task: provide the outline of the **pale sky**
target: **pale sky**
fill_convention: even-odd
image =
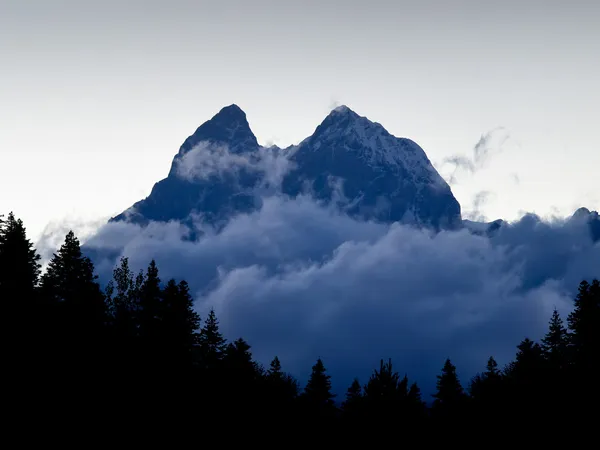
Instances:
[[[579,205],[599,210],[600,135],[597,130],[600,107],[600,2],[540,0],[300,1],[68,0],[0,0],[0,213],[12,210],[24,220],[33,239],[51,222],[85,223],[102,221],[148,195],[154,183],[167,175],[172,159],[184,139],[225,105],[236,103],[246,112],[252,129],[262,144],[293,145],[309,135],[335,105],[343,104],[381,124],[392,134],[416,140],[448,182],[453,169],[443,161],[459,153],[470,157],[481,136],[497,128],[495,153],[476,174],[458,173],[452,188],[465,213],[473,210],[476,199],[486,198],[479,210],[489,219],[517,219],[525,210],[544,215],[572,213]]]

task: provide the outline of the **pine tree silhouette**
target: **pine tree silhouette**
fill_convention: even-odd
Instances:
[[[219,322],[216,316],[214,309],[211,309],[200,332],[199,339],[199,345],[204,367],[210,370],[218,368],[219,364],[223,357],[226,349],[227,342],[219,330]]]
[[[19,302],[13,302],[17,304],[26,304],[31,301],[34,290],[38,283],[40,274],[40,256],[36,251],[32,243],[26,236],[26,230],[21,220],[16,218],[11,211],[6,220],[0,218],[0,298],[8,298],[18,295],[24,299]]]
[[[585,398],[588,405],[596,405],[600,404],[600,386],[595,378],[600,366],[600,282],[595,278],[591,284],[584,280],[580,283],[573,310],[569,315],[567,320],[569,329],[569,355],[572,366],[568,375],[574,398],[581,399]],[[579,408],[579,413],[583,418],[583,408]]]
[[[336,412],[334,401],[335,396],[331,391],[331,377],[326,373],[326,369],[321,358],[318,358],[316,363],[312,367],[312,372],[303,392],[302,399],[305,413],[305,419],[315,427],[314,432],[322,428],[328,422],[333,420]]]
[[[363,389],[357,377],[355,378],[346,393],[345,400],[342,405],[343,417],[347,432],[353,430],[356,434],[356,427],[360,426],[365,412]]]
[[[6,219],[0,216],[0,303],[2,310],[0,317],[0,327],[3,332],[5,344],[3,348],[3,386],[18,393],[18,400],[12,405],[10,395],[4,396],[3,401],[7,413],[16,417],[31,412],[29,405],[32,400],[39,400],[44,390],[49,389],[47,378],[39,379],[40,367],[51,367],[52,360],[49,356],[47,321],[50,317],[44,308],[36,291],[40,272],[39,256],[28,238],[22,221],[11,212]]]
[[[193,310],[193,300],[190,294],[187,282],[181,281],[178,285],[172,278],[164,288],[162,299],[162,322],[161,339],[167,361],[170,364],[186,370],[191,367],[194,347],[199,341],[200,316]]]
[[[467,397],[463,389],[456,372],[456,368],[449,359],[446,359],[441,374],[437,376],[437,384],[436,382],[437,391],[433,396],[435,400],[432,406],[432,412],[438,425],[446,426],[454,423],[464,418]]]
[[[66,236],[63,244],[53,256],[46,271],[42,277],[40,289],[45,300],[56,306],[62,315],[59,326],[64,327],[63,332],[70,333],[69,341],[78,345],[92,346],[97,339],[103,339],[102,331],[107,320],[107,310],[103,294],[97,281],[93,265],[89,258],[82,255],[79,241],[71,230]]]
[[[558,311],[554,309],[549,325],[549,329],[548,331],[542,340],[542,350],[545,357],[553,368],[558,370],[566,364],[567,353],[569,341],[569,336]]]
[[[41,278],[40,293],[54,313],[47,318],[52,325],[47,340],[53,349],[51,355],[53,362],[49,376],[54,384],[56,394],[61,393],[60,401],[65,405],[70,404],[70,411],[78,410],[82,411],[104,398],[103,391],[105,384],[92,382],[106,377],[107,340],[106,327],[108,319],[106,304],[90,259],[82,255],[80,243],[71,230],[60,248],[53,256],[46,271]]]

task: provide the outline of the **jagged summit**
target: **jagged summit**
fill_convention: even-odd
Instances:
[[[346,105],[340,105],[332,109],[329,115],[330,116],[335,115],[333,116],[347,115],[351,115],[357,117],[359,115]]]
[[[231,145],[234,151],[242,145],[248,144],[257,148],[258,143],[254,135],[251,130],[244,111],[237,104],[232,104],[223,108],[209,120],[201,125],[192,135],[188,137],[181,147],[179,153],[181,154],[185,153],[202,141],[207,141]]]
[[[327,126],[330,125],[343,123],[347,125],[355,122],[356,121],[362,121],[364,122],[375,123],[370,121],[365,117],[361,116],[346,105],[340,105],[331,110],[329,114],[325,118],[322,122],[320,126],[323,125]]]
[[[460,227],[460,206],[452,194],[449,186],[435,169],[420,146],[412,140],[393,136],[380,124],[358,114],[343,104],[335,109],[317,126],[313,135],[301,142],[290,154],[296,168],[284,179],[283,190],[292,196],[302,192],[308,181],[312,186],[312,192],[315,197],[328,201],[338,198],[342,187],[343,195],[350,205],[346,210],[349,214],[389,222],[400,221],[438,228],[451,228]]]
[[[447,184],[437,172],[422,149],[412,140],[393,136],[381,125],[358,114],[345,105],[335,107],[316,128],[314,133],[299,144],[284,150],[273,147],[266,149],[260,146],[251,130],[244,112],[236,104],[224,108],[197,129],[183,144],[175,157],[168,177],[155,184],[150,195],[113,220],[124,220],[144,224],[150,221],[186,220],[192,213],[202,215],[206,220],[222,222],[237,214],[254,210],[262,204],[257,188],[264,185],[265,178],[280,180],[281,192],[291,197],[307,192],[323,202],[340,204],[350,216],[386,222],[401,221],[437,229],[461,227],[460,207]],[[272,165],[277,157],[282,164]]]

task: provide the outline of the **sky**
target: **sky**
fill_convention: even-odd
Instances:
[[[316,357],[322,357],[339,394],[358,376],[364,383],[381,358],[393,358],[394,366],[430,392],[446,357],[451,357],[464,384],[493,354],[501,365],[511,360],[521,339],[542,337],[554,307],[567,316],[579,282],[600,275],[600,242],[593,242],[584,219],[563,220],[581,206],[599,210],[598,177],[600,138],[595,129],[600,110],[600,60],[600,4],[596,2],[520,1],[273,1],[12,1],[0,0],[0,211],[13,211],[23,220],[46,262],[69,227],[82,237],[104,285],[120,255],[128,257],[136,272],[156,258],[162,280],[186,278],[202,318],[214,307],[227,338],[245,337],[263,364],[278,354],[284,367],[304,382]],[[287,198],[277,191],[263,198],[260,210],[235,216],[219,231],[191,216],[203,234],[196,240],[183,239],[189,231],[179,223],[151,223],[145,229],[132,224],[105,222],[149,194],[153,184],[166,176],[180,145],[199,125],[233,102],[243,109],[260,143],[287,146],[308,137],[333,107],[343,104],[385,127],[391,134],[416,140],[448,183],[462,206],[463,216],[481,220],[506,219],[512,222],[490,239],[463,230],[433,234],[398,224],[358,221],[309,197]],[[264,167],[279,171],[287,166],[270,161]],[[266,170],[264,176],[279,180],[282,173]]]
[[[310,135],[334,105],[343,104],[381,124],[394,135],[411,138],[421,145],[442,175],[449,181],[465,212],[491,219],[517,220],[527,210],[544,216],[571,214],[578,206],[600,209],[600,195],[595,188],[600,157],[596,120],[600,112],[600,62],[594,55],[600,54],[600,3],[593,1],[516,0],[496,1],[299,1],[184,1],[0,0],[0,158],[0,211],[15,210],[35,239],[48,224],[69,221],[82,230],[92,228],[149,194],[153,183],[167,175],[172,158],[185,138],[226,104],[237,103],[247,114],[252,129],[262,144],[291,145]],[[480,137],[496,130],[502,132],[494,157],[479,165],[476,172],[456,168],[450,161],[457,155],[471,156]]]

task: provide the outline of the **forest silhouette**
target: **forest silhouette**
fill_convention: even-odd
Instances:
[[[241,337],[231,341],[222,335],[214,309],[203,319],[195,311],[187,282],[161,279],[156,261],[152,260],[145,271],[133,273],[125,256],[115,266],[112,279],[103,290],[97,281],[92,262],[83,253],[74,232],[69,232],[42,275],[39,256],[27,235],[23,222],[11,213],[0,217],[0,297],[3,306],[2,325],[8,334],[5,364],[4,407],[14,422],[79,433],[88,432],[86,437],[120,433],[152,439],[162,433],[175,433],[180,437],[202,436],[203,443],[250,442],[255,439],[247,430],[268,441],[274,431],[297,435],[299,440],[326,437],[349,441],[396,436],[427,432],[421,439],[445,436],[463,440],[477,433],[500,433],[504,436],[549,434],[548,427],[582,426],[588,419],[597,418],[600,399],[600,285],[597,279],[580,282],[571,312],[564,322],[556,309],[549,320],[548,331],[539,343],[525,337],[516,347],[514,360],[500,368],[492,355],[482,363],[482,371],[470,380],[460,380],[451,360],[442,361],[433,398],[424,398],[417,384],[409,379],[410,366],[399,371],[390,360],[381,362],[368,380],[354,379],[343,399],[334,396],[324,360],[314,361],[306,386],[300,386],[296,378],[284,370],[276,354],[267,368],[253,359],[250,345]]]

